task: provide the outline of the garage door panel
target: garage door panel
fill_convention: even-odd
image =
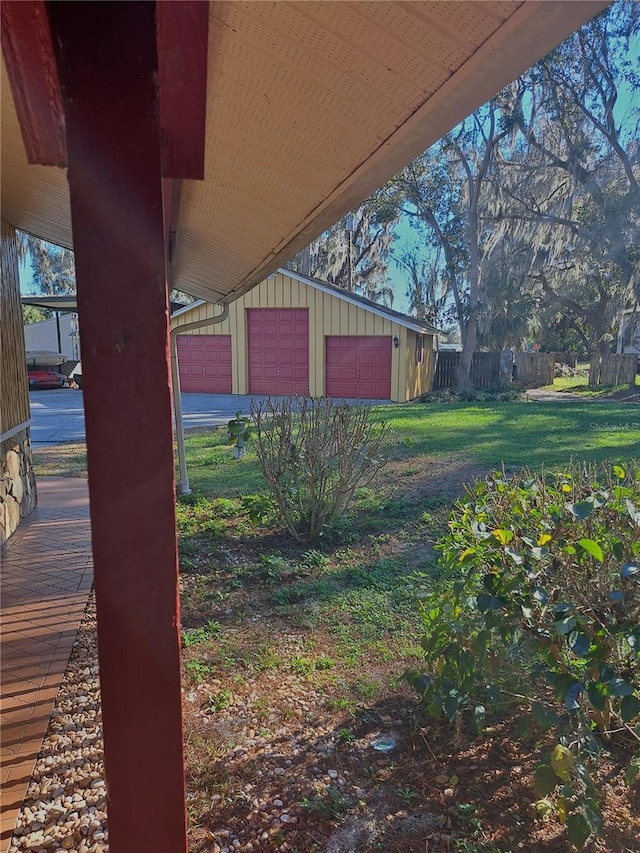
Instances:
[[[232,393],[232,368],[231,337],[227,335],[186,335],[179,335],[177,341],[180,382],[182,391],[201,393]]]
[[[247,309],[249,393],[273,394],[277,395],[294,393],[309,394],[309,328],[308,309]]]
[[[326,396],[342,398],[349,397],[364,399],[389,399],[391,394],[391,369],[392,343],[390,337],[374,336],[326,336]]]

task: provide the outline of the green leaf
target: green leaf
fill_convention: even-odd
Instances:
[[[602,819],[599,804],[594,800],[589,800],[583,803],[583,813],[587,824],[592,834],[598,837],[601,833],[602,827]]]
[[[558,819],[562,825],[566,824],[566,821],[568,813],[568,800],[564,797],[558,797],[555,803],[555,809]]]
[[[584,845],[590,834],[590,829],[586,819],[582,814],[577,813],[573,813],[568,816],[566,824],[567,832],[567,836],[574,846],[580,850],[584,848]]]
[[[556,633],[560,636],[568,634],[575,628],[577,623],[575,617],[572,616],[554,621],[554,626]]]
[[[565,704],[568,710],[576,710],[579,708],[578,697],[584,690],[583,684],[576,682],[571,685],[567,691],[565,698]]]
[[[610,694],[613,696],[631,696],[634,692],[633,686],[623,679],[615,676],[614,678],[610,679],[608,685]]]
[[[640,527],[640,513],[635,506],[631,500],[627,498],[626,501],[626,506],[629,514],[636,526]]]
[[[549,600],[549,596],[547,592],[541,587],[536,587],[533,592],[533,598],[540,604],[544,606]]]
[[[486,691],[489,697],[494,704],[497,704],[500,700],[501,696],[501,692],[499,687],[495,684],[490,683],[486,685]]]
[[[590,681],[587,685],[586,690],[587,696],[592,706],[597,710],[602,711],[605,709],[608,692],[606,684],[600,682]]]
[[[625,695],[621,701],[620,710],[620,715],[625,722],[631,722],[640,712],[640,700],[634,695]]]
[[[590,647],[590,639],[583,633],[575,630],[569,637],[569,645],[573,653],[580,658],[584,658],[588,652]]]
[[[453,722],[460,707],[460,701],[458,696],[449,695],[444,698],[442,703],[444,711],[450,723]]]
[[[640,566],[635,563],[627,563],[622,566],[621,573],[621,578],[626,579],[634,576],[640,574]]]
[[[492,531],[492,535],[499,543],[503,545],[507,545],[512,539],[514,534],[511,530],[505,529],[497,529]]]
[[[539,817],[544,818],[548,813],[552,811],[554,805],[546,798],[536,801],[535,808],[536,812]]]
[[[532,703],[532,712],[536,722],[542,731],[546,731],[559,722],[558,718],[555,712],[544,707],[543,703],[537,702]]]
[[[535,771],[533,787],[536,798],[540,799],[544,797],[555,789],[557,783],[557,779],[551,766],[544,764],[539,764]]]
[[[612,546],[612,552],[614,557],[618,560],[622,560],[624,556],[624,546],[620,539],[613,541]]]
[[[593,500],[585,500],[572,504],[567,504],[566,507],[578,520],[585,520],[594,510]]]
[[[498,578],[495,573],[491,572],[484,575],[482,580],[484,588],[488,591],[486,592],[494,593],[495,589],[498,584]]]
[[[504,607],[509,603],[505,598],[482,593],[478,595],[476,600],[478,609],[482,612],[490,611],[494,611]]]
[[[640,757],[634,759],[630,765],[626,768],[625,773],[625,780],[629,786],[634,782],[636,778],[640,773]]]
[[[618,479],[622,480],[625,479],[626,475],[625,469],[619,465],[612,465],[612,471],[613,475]]]
[[[599,544],[593,540],[585,538],[578,540],[578,544],[600,562],[603,562],[604,558],[604,554]]]
[[[557,744],[554,748],[551,755],[551,766],[556,776],[563,781],[568,782],[570,779],[570,771],[573,767],[575,762],[573,755],[569,749],[561,744]]]
[[[477,596],[476,601],[477,607],[481,612],[485,612],[490,609],[490,603],[492,596],[486,593],[482,593]]]
[[[419,695],[423,696],[432,684],[431,680],[428,676],[414,672],[407,672],[404,677],[408,683]]]

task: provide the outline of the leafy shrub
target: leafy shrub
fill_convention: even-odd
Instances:
[[[267,525],[275,520],[276,510],[275,504],[273,498],[270,494],[255,494],[251,495],[246,495],[241,497],[241,503],[243,511],[246,512],[252,525],[257,526]]]
[[[436,402],[440,403],[459,402],[504,402],[521,400],[525,398],[524,392],[521,387],[513,385],[497,385],[493,386],[472,387],[462,389],[450,388],[444,388],[435,390],[423,395],[419,398],[420,402]]]
[[[229,444],[234,445],[235,454],[236,458],[240,458],[245,454],[247,441],[250,439],[252,432],[251,420],[248,416],[243,416],[241,411],[238,411],[233,419],[230,420],[227,425],[229,440]]]
[[[326,528],[336,524],[347,509],[357,489],[368,485],[385,462],[380,456],[380,448],[387,431],[387,426],[374,423],[369,406],[351,406],[345,402],[337,404],[331,400],[300,397],[290,397],[251,405],[256,429],[254,447],[283,524],[297,541],[316,542]]]
[[[597,792],[587,768],[596,760],[602,741],[624,736],[640,743],[640,468],[633,462],[625,469],[618,464],[609,470],[573,464],[561,472],[541,475],[523,472],[511,478],[499,473],[476,485],[451,511],[448,534],[439,543],[444,578],[420,606],[426,632],[422,642],[428,672],[407,674],[410,682],[421,694],[429,712],[453,720],[468,709],[478,730],[482,728],[489,708],[512,703],[529,710],[539,729],[554,729],[560,741],[537,769],[534,786],[540,813],[554,810],[575,846],[582,847],[589,835],[601,832]],[[626,773],[630,782],[638,771],[637,760]]]

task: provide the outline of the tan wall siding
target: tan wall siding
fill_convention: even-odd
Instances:
[[[377,315],[368,310],[301,282],[289,276],[277,273],[231,304],[228,321],[195,330],[190,334],[232,334],[233,393],[244,394],[248,392],[247,348],[245,315],[248,308],[309,308],[310,392],[311,396],[323,396],[325,392],[325,336],[399,336],[399,347],[392,349],[392,369],[391,392],[393,401],[406,401],[428,390],[429,379],[425,365],[416,365],[416,333],[393,321]],[[172,320],[172,328],[216,315],[220,308],[207,303]],[[427,336],[425,344],[433,346],[433,337]]]
[[[18,273],[18,261],[15,228],[2,219],[0,237],[1,267],[0,288],[0,433],[4,433],[27,421],[30,416],[24,335]]]
[[[410,330],[406,330],[408,334],[407,358],[406,375],[407,379],[406,383],[407,395],[406,399],[411,400],[431,390],[435,365],[435,358],[433,357],[434,339],[433,335],[424,335],[425,350],[422,364],[417,364],[417,350],[418,334]]]

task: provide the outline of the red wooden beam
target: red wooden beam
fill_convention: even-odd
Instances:
[[[28,162],[38,164],[57,166],[66,166],[66,148],[64,115],[53,44],[49,27],[46,4],[43,0],[25,0],[21,2],[5,0],[0,6],[2,47],[14,101],[21,129]]]
[[[168,341],[168,325],[161,147],[157,94],[156,4],[145,2],[53,3],[48,8],[58,58],[66,117],[69,180],[83,359],[84,391],[105,751],[110,849],[113,853],[184,853],[186,831],[181,708],[176,546]]]
[[[158,34],[160,117],[163,144],[162,149],[163,173],[165,177],[189,179],[204,179],[205,134],[209,4],[200,0],[173,0],[158,3]]]

